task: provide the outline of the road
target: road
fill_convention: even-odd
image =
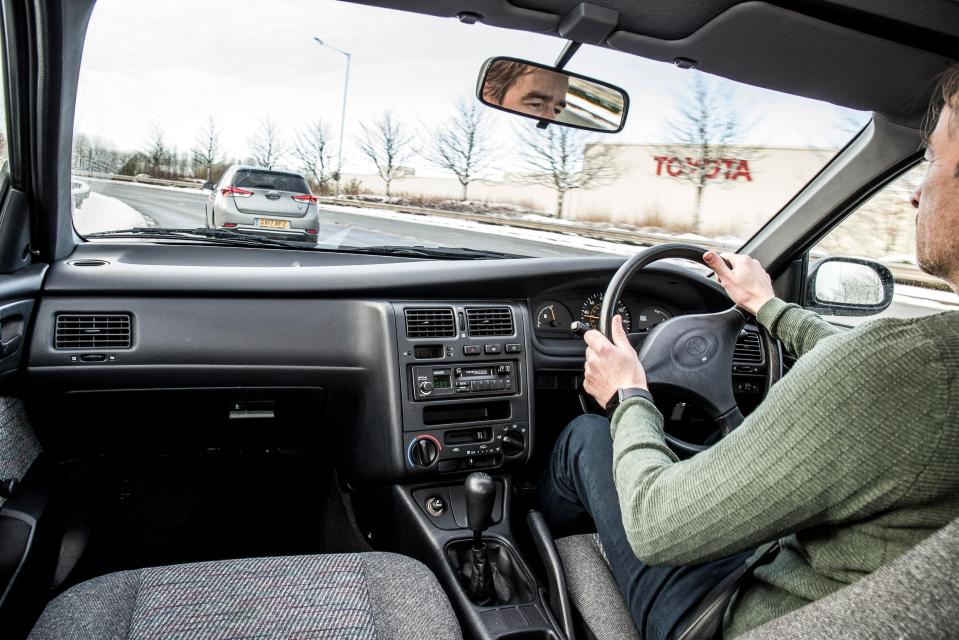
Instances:
[[[349,246],[415,245],[476,248],[526,256],[544,257],[569,255],[596,256],[596,252],[492,233],[459,229],[329,210],[321,207],[318,243],[322,245]],[[117,199],[135,209],[160,227],[177,228],[191,228],[204,226],[206,196],[204,192],[165,188],[104,180],[88,179],[92,191]]]
[[[351,246],[413,245],[479,248],[519,255],[539,257],[600,255],[596,252],[565,245],[559,245],[475,230],[458,229],[422,223],[418,221],[392,219],[325,209],[320,206],[321,222],[317,241],[322,245]],[[115,198],[136,210],[160,227],[179,228],[204,227],[204,208],[206,194],[198,191],[178,190],[104,180],[88,179],[92,191]],[[957,309],[955,296],[897,284],[893,305],[883,315],[904,318]],[[868,318],[830,318],[835,322],[853,327]]]

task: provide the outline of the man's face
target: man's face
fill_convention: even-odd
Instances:
[[[925,158],[929,161],[927,173],[921,185],[912,198],[913,205],[917,207],[917,259],[920,267],[926,272],[948,280],[954,288],[959,287],[959,115],[946,104],[929,139]],[[952,101],[953,108],[959,103],[955,97]]]
[[[555,120],[566,106],[566,97],[569,81],[567,76],[539,68],[523,75],[507,90],[501,106],[507,109],[531,115],[550,120]]]

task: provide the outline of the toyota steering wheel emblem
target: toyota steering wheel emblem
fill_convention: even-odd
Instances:
[[[708,344],[707,340],[700,336],[696,336],[686,341],[685,348],[688,353],[693,356],[703,356],[707,350]]]

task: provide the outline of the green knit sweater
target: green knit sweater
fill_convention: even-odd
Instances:
[[[892,560],[959,515],[959,311],[911,319],[879,319],[841,333],[815,314],[774,298],[763,306],[757,317],[799,359],[789,374],[770,390],[764,402],[735,431],[708,450],[680,463],[663,441],[663,416],[646,399],[631,399],[618,408],[612,420],[614,456],[613,470],[627,536],[637,557],[650,565],[694,564],[732,554],[780,538],[784,548],[770,564],[758,568],[727,613],[724,637],[730,638],[848,585]]]

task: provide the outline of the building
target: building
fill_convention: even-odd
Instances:
[[[666,145],[606,144],[615,177],[599,187],[568,192],[563,217],[655,227],[691,230],[695,215],[696,187],[688,175],[696,161],[692,148]],[[836,153],[833,149],[771,147],[731,147],[704,170],[701,210],[701,232],[714,235],[732,233],[734,229],[756,228],[789,201]],[[556,193],[547,187],[520,185],[510,182],[508,173],[503,180],[470,183],[469,199],[515,204],[552,214],[556,209]],[[459,199],[461,188],[456,178],[413,177],[394,180],[391,190],[394,194],[405,193],[454,199]],[[363,187],[377,193],[384,192],[383,181],[374,175],[346,174],[344,180],[358,179]]]

